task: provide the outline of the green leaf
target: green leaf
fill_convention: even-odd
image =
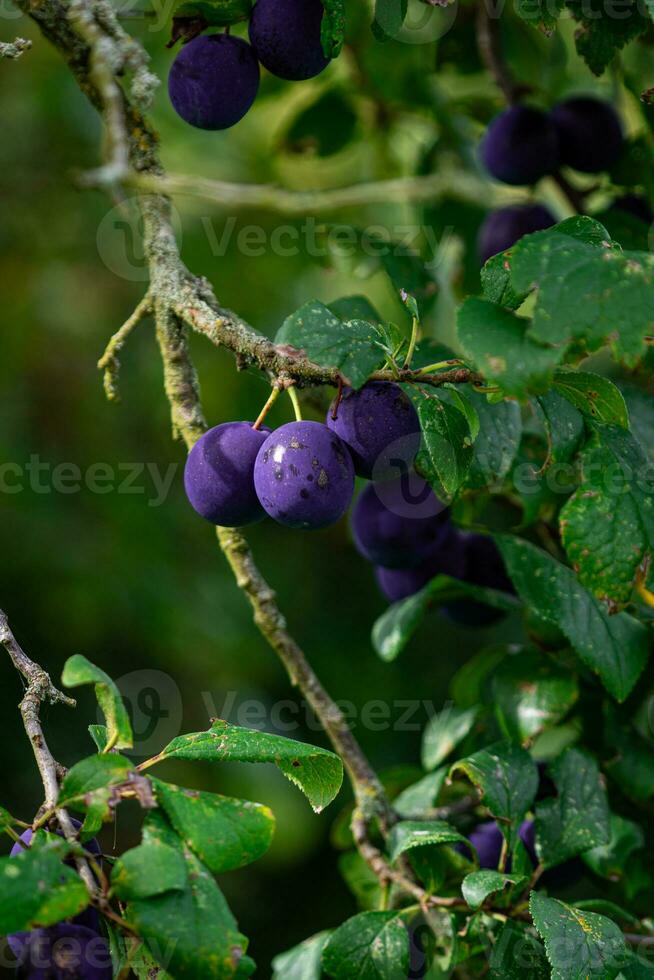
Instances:
[[[4,935],[48,926],[79,913],[88,905],[89,896],[86,888],[74,870],[62,863],[70,848],[60,840],[48,841],[49,835],[38,831],[30,847],[14,857],[0,858],[0,933]]]
[[[414,849],[429,846],[461,843],[466,845],[470,842],[445,821],[438,820],[424,821],[409,820],[399,822],[394,825],[389,836],[388,847],[390,858],[394,862],[403,854]]]
[[[517,402],[505,400],[492,405],[486,396],[471,390],[466,393],[478,415],[479,423],[479,432],[475,440],[473,458],[466,482],[469,487],[480,488],[490,485],[500,484],[509,471],[517,453],[522,433],[522,424],[520,408]]]
[[[434,715],[429,721],[423,732],[422,749],[422,765],[427,770],[432,770],[447,758],[456,747],[469,733],[473,727],[479,712],[479,705],[466,709],[459,708],[450,704],[445,706],[442,711]]]
[[[462,412],[435,396],[431,395],[422,397],[417,405],[422,435],[421,447],[416,458],[416,468],[425,479],[437,489],[442,487],[448,495],[453,495],[465,480],[473,458],[472,437],[469,424]]]
[[[500,726],[507,737],[522,741],[533,738],[545,729],[554,725],[562,720],[577,700],[579,693],[577,678],[567,669],[558,665],[541,653],[530,650],[523,651],[508,657],[495,669],[491,683],[491,696]]]
[[[97,724],[93,724],[88,726],[89,733],[98,751],[102,753],[106,748],[108,740],[108,735],[106,726]]]
[[[408,0],[375,0],[375,10],[372,28],[376,39],[382,41],[397,37],[403,26],[408,7]]]
[[[564,547],[583,584],[599,598],[625,604],[630,597],[639,567],[644,559],[654,549],[654,497],[652,493],[654,466],[631,433],[617,426],[595,426],[596,438],[582,456],[583,474],[582,483],[561,511],[560,522]]]
[[[172,846],[164,840],[147,834],[144,843],[124,853],[116,862],[112,871],[111,882],[116,895],[124,902],[146,899],[172,890],[183,891],[187,888],[187,866],[183,854],[177,845]]]
[[[519,746],[507,741],[495,743],[454,764],[450,770],[451,774],[461,770],[480,791],[485,805],[497,821],[512,852],[517,842],[519,825],[534,802],[538,786],[538,770],[529,753]]]
[[[486,262],[481,272],[481,279],[484,299],[499,306],[512,310],[518,309],[524,301],[527,293],[519,294],[514,291],[511,280],[510,252],[504,252],[494,256]]]
[[[323,51],[326,58],[336,58],[340,53],[343,45],[345,33],[345,0],[322,0],[324,11],[321,26],[321,42]]]
[[[550,980],[551,974],[544,947],[531,930],[516,921],[508,920],[501,928],[491,952],[489,964],[491,980]]]
[[[338,861],[339,871],[348,888],[356,899],[358,907],[362,910],[374,910],[379,908],[382,893],[379,879],[357,851],[349,851],[340,855]]]
[[[540,412],[547,435],[549,450],[547,463],[566,462],[575,455],[585,434],[585,428],[582,415],[564,398],[553,389],[544,395],[537,398],[534,403]]]
[[[228,980],[249,975],[253,965],[244,955],[247,943],[241,934],[222,894],[210,872],[183,844],[161,815],[152,812],[144,826],[142,847],[148,849],[133,856],[125,855],[118,864],[116,873],[125,897],[130,896],[127,915],[145,941],[154,958],[177,980]],[[152,885],[140,869],[146,869],[148,855],[158,861],[156,882]],[[177,852],[178,858],[173,864],[170,850]],[[145,897],[138,897],[139,890],[152,892]],[[173,887],[159,891],[166,881]]]
[[[602,898],[577,901],[573,903],[575,907],[584,911],[590,911],[599,913],[613,919],[618,922],[623,922],[632,925],[640,925],[640,920],[632,913],[627,911],[611,901]]]
[[[419,817],[428,809],[434,806],[445,780],[447,773],[447,767],[442,767],[429,773],[420,780],[404,789],[393,801],[393,809],[403,818]]]
[[[330,935],[327,930],[307,939],[290,950],[276,956],[272,961],[273,971],[273,980],[320,980],[322,974],[321,961],[322,952]]]
[[[489,896],[502,892],[508,887],[516,886],[520,888],[527,884],[529,879],[523,876],[508,875],[492,870],[480,870],[467,875],[463,880],[461,888],[464,899],[472,910],[478,910]]]
[[[463,304],[458,313],[457,324],[458,337],[466,356],[488,381],[499,385],[506,394],[523,397],[530,392],[544,391],[551,381],[553,370],[561,358],[561,351],[538,342],[528,333],[529,320],[518,316],[510,311],[481,298],[470,297]]]
[[[341,371],[353,388],[359,388],[365,383],[371,373],[383,363],[384,358],[380,348],[380,336],[375,324],[362,320],[351,320],[344,322],[334,315],[327,306],[315,300],[307,303],[286,319],[277,334],[275,342],[282,345],[289,345],[305,351],[307,356],[321,366],[335,368]]]
[[[627,862],[631,855],[645,846],[645,839],[643,831],[638,824],[619,815],[611,813],[610,818],[610,838],[608,843],[600,844],[591,848],[583,853],[583,859],[586,865],[597,875],[614,881],[619,880],[624,876]]]
[[[565,6],[565,0],[518,0],[516,11],[521,18],[549,37],[554,31],[560,15]]]
[[[626,796],[639,802],[648,801],[654,794],[654,746],[627,720],[620,719],[610,705],[606,707],[603,732],[606,745],[611,750],[609,758],[605,764],[606,771],[621,789]]]
[[[506,612],[514,611],[520,608],[520,602],[511,594],[471,585],[448,576],[440,575],[429,582],[419,593],[393,604],[380,616],[373,626],[372,635],[373,646],[381,659],[389,662],[395,659],[404,648],[422,621],[430,606],[444,603],[463,598],[470,598]]]
[[[348,146],[355,136],[359,125],[359,119],[355,104],[348,89],[330,88],[321,92],[315,100],[308,105],[301,105],[298,112],[291,120],[288,126],[282,133],[279,144],[281,150],[290,154],[324,158],[334,155]],[[334,309],[336,304],[331,303],[328,308],[341,319],[350,320],[370,320],[374,323],[377,318],[375,314],[371,317],[366,314],[361,317],[350,314],[344,317]]]
[[[604,916],[576,909],[560,901],[546,897],[539,892],[532,892],[530,899],[530,909],[535,927],[545,943],[546,953],[552,968],[552,980],[614,980],[627,958],[627,952],[622,932],[614,922]]]
[[[73,803],[80,806],[89,804],[89,797],[99,791],[119,785],[127,780],[129,774],[134,764],[124,757],[113,753],[109,755],[100,754],[88,757],[80,761],[69,770],[63,781],[60,792],[59,805],[67,806]]]
[[[577,51],[594,74],[599,76],[606,70],[618,52],[629,42],[648,29],[648,21],[637,2],[628,2],[621,5],[620,16],[616,17],[613,9],[604,5],[600,0],[567,0],[566,5],[580,25],[575,34]]]
[[[597,374],[562,368],[556,371],[554,377],[554,389],[583,414],[600,423],[617,425],[629,429],[629,413],[622,393],[611,381]]]
[[[272,841],[275,824],[274,817],[269,808],[260,804],[231,798],[211,793],[186,789],[158,780],[153,780],[156,797],[173,827],[187,846],[191,848],[205,865],[216,874],[242,867],[255,861],[267,851]]]
[[[549,770],[558,792],[556,797],[540,801],[536,806],[536,833],[537,851],[542,862],[547,867],[553,867],[594,847],[608,844],[610,837],[610,816],[607,798],[597,763],[585,752],[576,748],[569,748],[562,756],[550,765]]]
[[[255,763],[274,763],[286,777],[303,791],[316,812],[321,812],[337,795],[342,782],[343,772],[342,761],[333,753],[321,748],[275,735],[238,727],[217,719],[208,731],[184,735],[173,740],[152,762],[158,762],[171,758],[217,762],[235,761]]]
[[[632,433],[650,460],[654,460],[654,397],[648,392],[631,385],[622,385],[622,391],[628,410]]]
[[[526,237],[514,247],[511,264],[513,286],[518,290],[538,289],[529,336],[533,341],[555,345],[561,357],[566,346],[574,342],[582,342],[591,352],[609,343],[616,356],[633,366],[646,350],[644,338],[651,329],[651,310],[654,303],[654,256],[644,252],[623,252],[612,242],[603,226],[589,218],[580,217]]]
[[[348,920],[333,932],[324,949],[322,956],[322,965],[326,973],[337,980],[405,980],[409,971],[409,938],[407,930],[397,912],[389,911],[368,911],[359,914]]]
[[[566,636],[586,666],[598,674],[606,689],[619,701],[624,700],[633,688],[647,661],[649,654],[649,641],[646,628],[625,613],[609,616],[601,603],[582,587],[573,571],[530,543],[516,537],[498,536],[497,541],[509,575],[521,599],[547,622],[558,627]]]
[[[69,688],[94,683],[97,701],[106,719],[108,742],[103,751],[107,751],[112,748],[131,748],[133,744],[133,736],[128,714],[119,691],[112,679],[102,670],[80,655],[74,655],[67,660],[62,673],[62,683]]]

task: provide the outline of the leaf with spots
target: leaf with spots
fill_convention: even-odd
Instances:
[[[518,451],[522,430],[522,424],[520,407],[516,401],[504,400],[495,404],[490,403],[486,396],[471,390],[466,394],[477,414],[479,421],[479,432],[475,440],[472,464],[466,480],[466,485],[475,488],[500,485],[509,471]]]
[[[598,422],[617,425],[629,429],[629,415],[624,397],[617,386],[608,379],[593,373],[568,369],[558,369],[554,376],[554,389],[577,409],[585,415]]]
[[[145,942],[154,958],[177,980],[233,980],[250,975],[255,965],[244,955],[248,941],[239,933],[237,924],[222,893],[208,869],[184,844],[159,811],[148,814],[143,831],[143,844],[124,855],[117,863],[112,876],[112,881],[119,897],[128,902],[126,915]],[[149,860],[154,874],[150,879]]]
[[[654,462],[648,458],[632,434],[617,426],[594,425],[595,438],[589,444],[582,457],[582,482],[560,513],[561,534],[566,553],[578,573],[580,581],[599,598],[625,604],[630,598],[639,567],[654,546]]]
[[[536,807],[536,845],[540,860],[547,867],[554,867],[592,848],[608,844],[610,840],[610,815],[606,793],[597,764],[591,756],[578,748],[570,748],[549,766],[549,772],[557,790],[557,795],[539,802]]]
[[[14,857],[0,857],[0,931],[2,935],[48,926],[79,913],[88,905],[89,897],[86,887],[73,869],[62,862],[71,848],[59,839],[48,839],[52,836],[38,831],[30,847]]]
[[[473,441],[469,423],[463,412],[448,403],[433,395],[424,395],[417,404],[422,436],[421,447],[416,458],[416,470],[438,491],[442,488],[447,495],[453,495],[464,482],[473,459]]]
[[[209,869],[216,874],[242,867],[255,861],[265,853],[272,842],[275,824],[273,815],[269,808],[260,804],[205,792],[181,788],[153,778],[156,799],[181,839],[189,846]]]
[[[506,394],[521,397],[529,393],[544,392],[550,384],[554,369],[561,359],[562,351],[538,341],[531,336],[528,330],[531,321],[484,299],[470,296],[463,304],[458,313],[457,324],[458,337],[466,356],[487,381],[498,385]]]
[[[547,957],[552,968],[552,980],[614,980],[627,961],[628,954],[622,932],[614,922],[604,916],[574,908],[558,900],[549,898],[538,892],[531,892],[530,909],[534,924],[545,945]]]
[[[575,674],[540,652],[533,650],[522,650],[514,655],[509,654],[493,673],[490,684],[491,698],[500,727],[506,736],[520,741],[533,738],[545,729],[550,728],[563,719],[576,702],[579,695],[578,681]]]
[[[381,346],[383,338],[376,324],[358,319],[343,321],[326,306],[316,300],[307,303],[285,320],[274,341],[280,345],[289,345],[304,351],[309,358],[320,366],[338,369],[355,389],[361,387],[374,370],[382,366],[384,358]]]
[[[478,910],[489,896],[511,889],[515,886],[522,889],[528,882],[528,877],[504,874],[497,871],[483,869],[469,874],[464,878],[461,888],[464,899],[472,910]]]
[[[283,774],[303,791],[314,809],[318,813],[333,800],[340,789],[343,777],[342,761],[332,752],[312,745],[271,734],[234,726],[222,720],[216,720],[209,730],[177,737],[157,756],[147,762],[147,766],[172,758],[216,762],[236,761],[254,763],[274,763]]]
[[[649,636],[645,626],[625,613],[609,616],[604,606],[584,588],[572,570],[529,542],[513,536],[501,535],[496,538],[509,575],[522,601],[547,623],[557,627],[563,632],[585,665],[597,673],[606,689],[619,701],[624,700],[633,688],[645,666],[649,655]]]
[[[480,791],[484,804],[498,823],[512,852],[518,840],[518,827],[534,801],[538,786],[538,771],[535,763],[527,751],[518,745],[506,741],[493,744],[454,764],[450,774],[462,771]]]
[[[321,23],[321,43],[325,57],[334,58],[339,55],[343,45],[345,32],[345,0],[322,0],[324,11]]]
[[[517,292],[538,289],[528,335],[532,342],[555,345],[561,358],[569,344],[581,343],[591,352],[609,343],[616,357],[633,366],[646,351],[645,336],[652,332],[652,311],[654,307],[654,256],[645,252],[623,252],[602,225],[590,218],[578,217],[524,238],[512,250],[511,268],[512,284]]]
[[[491,952],[489,963],[491,980],[550,980],[551,974],[543,945],[531,929],[519,922],[509,919],[501,928]]]
[[[579,448],[585,434],[584,422],[580,412],[555,390],[555,388],[534,400],[534,404],[543,422],[548,442],[548,456],[544,464],[565,462],[571,459]]]
[[[322,954],[322,963],[324,971],[336,980],[405,980],[409,972],[409,934],[399,914],[393,911],[365,911],[348,920],[332,933]]]

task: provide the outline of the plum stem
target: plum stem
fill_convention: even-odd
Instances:
[[[300,422],[303,421],[301,406],[297,392],[294,386],[289,386],[287,390],[290,400],[291,400],[296,420]]]
[[[413,315],[412,320],[412,327],[409,345],[403,367],[406,371],[409,369],[413,358],[418,337],[420,323],[417,317]]]
[[[270,410],[278,399],[282,389],[280,385],[276,384],[275,383],[268,398],[252,427],[255,430],[259,430]]]

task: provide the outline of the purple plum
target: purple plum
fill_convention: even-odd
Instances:
[[[17,955],[16,974],[18,980],[111,980],[113,973],[110,951],[106,940],[96,932],[80,925],[63,922],[56,925],[22,934],[23,941],[12,948]]]
[[[556,105],[550,114],[550,118],[558,133],[561,162],[577,171],[594,174],[610,169],[620,157],[623,145],[623,134],[621,122],[613,106],[608,102],[592,97],[572,97]]]
[[[213,524],[230,527],[244,526],[262,520],[265,516],[254,487],[254,464],[259,451],[271,432],[269,428],[254,429],[251,422],[226,422],[209,430],[195,443],[187,458],[184,474],[185,490],[190,503],[199,514]]]
[[[259,66],[253,49],[246,41],[233,35],[213,34],[197,37],[181,48],[170,69],[168,83],[169,97],[177,114],[192,126],[207,130],[222,130],[231,127],[245,115],[255,100],[259,84]]]
[[[481,144],[481,159],[489,173],[498,180],[511,185],[530,185],[557,170],[559,165],[559,139],[557,129],[545,112],[532,107],[516,105],[505,110],[490,123]]]
[[[249,27],[249,37],[258,59],[266,69],[279,78],[290,80],[302,80],[311,78],[322,72],[329,62],[323,51],[321,41],[321,26],[324,10],[321,0],[258,0],[252,12]]]
[[[466,555],[463,579],[470,584],[514,594],[515,590],[507,574],[500,554],[492,538],[479,534],[469,534],[465,536]],[[442,611],[450,620],[459,625],[471,628],[490,626],[504,615],[502,611],[472,599],[458,599],[448,603],[442,607]]]
[[[435,551],[426,561],[414,568],[404,569],[393,569],[377,566],[374,571],[376,580],[382,594],[391,602],[402,600],[419,591],[433,578],[441,573],[461,579],[465,566],[465,550],[461,536],[454,527],[449,527],[440,539]]]
[[[351,502],[354,486],[354,467],[348,450],[341,440],[323,424],[311,421],[296,421],[281,426],[268,437],[260,448],[254,467],[254,485],[263,509],[278,522],[293,528],[310,530],[324,528],[334,523],[342,517]]]
[[[352,518],[352,531],[356,548],[361,555],[374,564],[393,569],[406,569],[418,567],[435,553],[449,527],[448,511],[427,483],[413,471],[397,479],[367,485],[357,499]]]
[[[399,386],[390,382],[371,382],[359,390],[345,389],[334,420],[335,401],[327,413],[326,425],[339,436],[349,448],[357,475],[370,479],[381,480],[396,477],[412,467],[414,459],[420,445],[420,426],[417,414],[409,398]]]

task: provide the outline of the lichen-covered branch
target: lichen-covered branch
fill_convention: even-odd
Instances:
[[[32,47],[32,41],[18,37],[12,42],[0,42],[0,58],[6,58],[11,60],[15,60],[19,58]]]
[[[14,666],[27,683],[25,693],[19,707],[25,729],[33,751],[44,789],[43,812],[53,810],[67,840],[76,841],[75,828],[67,812],[57,806],[59,791],[59,766],[50,751],[40,722],[40,710],[43,703],[55,704],[60,703],[69,707],[75,707],[76,702],[55,687],[46,671],[27,656],[18,643],[10,627],[6,614],[0,609],[0,644],[9,655]],[[91,895],[96,893],[96,884],[86,861],[78,858],[75,864]]]

